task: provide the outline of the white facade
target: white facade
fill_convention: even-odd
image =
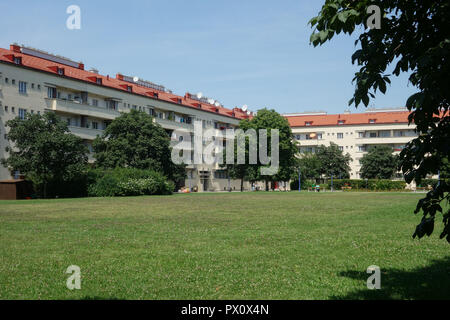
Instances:
[[[300,114],[292,115],[285,115],[291,124],[294,139],[299,143],[299,153],[314,152],[319,145],[329,146],[331,142],[337,144],[343,152],[350,154],[352,160],[350,164],[351,171],[350,176],[351,179],[360,179],[360,160],[371,146],[380,145],[387,145],[393,148],[393,153],[398,153],[403,149],[406,144],[417,136],[414,125],[408,125],[406,118],[407,112],[403,110],[395,110],[379,112],[372,110],[362,114],[348,114],[340,115],[312,114],[304,115]],[[389,121],[390,116],[396,118],[405,119],[402,121]],[[377,121],[377,117],[383,118],[383,121]],[[384,120],[386,117],[388,121]]]
[[[181,128],[193,133],[193,122],[197,120],[202,121],[204,130],[212,128],[219,130],[237,127],[240,118],[191,107],[182,104],[183,97],[176,98],[179,103],[161,100],[129,92],[59,74],[36,69],[28,66],[22,60],[20,64],[11,63],[2,58],[15,54],[12,50],[1,49],[0,54],[0,158],[8,157],[4,149],[8,144],[7,136],[8,130],[4,125],[7,121],[16,117],[22,117],[27,113],[41,113],[51,111],[55,113],[68,123],[70,131],[83,139],[88,147],[92,151],[91,142],[96,136],[101,134],[108,124],[122,112],[128,112],[132,109],[140,110],[154,116],[154,120],[162,126],[170,134],[173,130]],[[240,181],[234,180],[229,181],[224,171],[217,165],[188,165],[187,172],[186,187],[196,188],[200,191],[225,191],[230,185],[231,189],[240,190]],[[11,179],[11,174],[7,169],[0,165],[0,180]],[[77,72],[76,68],[65,66],[65,74]],[[82,74],[90,74],[94,77],[99,75],[82,70]],[[244,188],[249,191],[250,185],[245,182]],[[28,58],[22,54],[17,54],[23,59]],[[91,153],[88,157],[93,160]]]

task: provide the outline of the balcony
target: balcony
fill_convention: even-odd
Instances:
[[[94,129],[81,127],[75,126],[70,126],[68,127],[71,132],[72,133],[83,139],[88,140],[94,140],[97,136],[98,135],[102,135],[103,131],[103,130]]]
[[[47,109],[50,110],[56,111],[73,114],[88,116],[96,118],[111,120],[115,119],[116,117],[120,116],[120,112],[110,109],[102,108],[67,100],[55,99],[50,98],[46,98]]]
[[[360,144],[370,144],[368,145],[375,144],[404,144],[416,138],[416,136],[409,136],[395,137],[389,136],[391,137],[361,137],[357,138],[357,143]]]
[[[155,122],[156,122],[162,126],[163,128],[173,130],[181,129],[185,129],[189,131],[189,132],[193,132],[194,128],[192,124],[182,123],[171,120],[163,119],[159,118],[155,118]]]

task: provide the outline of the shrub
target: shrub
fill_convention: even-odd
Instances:
[[[110,170],[96,169],[90,171],[88,178],[89,183],[88,192],[89,196],[103,197],[112,196],[133,196],[144,195],[167,194],[171,194],[175,187],[173,182],[167,180],[165,176],[151,170],[144,170],[132,168],[118,168]]]
[[[311,187],[312,184],[315,183],[313,180],[302,179],[301,182],[301,188],[302,190],[306,190]],[[299,190],[298,189],[298,177],[296,180],[292,180],[290,183],[290,187],[291,191]]]
[[[421,183],[416,186],[419,187],[426,187],[430,186],[435,187],[433,186],[437,185],[438,181],[437,179],[422,179]]]
[[[337,179],[333,181],[333,186],[335,190],[339,190],[343,187],[350,187],[354,190],[363,189],[369,188],[367,189],[377,191],[401,190],[405,189],[406,185],[405,181],[397,181],[382,179],[371,179],[367,180],[359,179]]]

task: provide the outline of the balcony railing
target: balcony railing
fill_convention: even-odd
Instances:
[[[88,128],[76,126],[68,126],[69,130],[74,134],[85,140],[94,140],[98,135],[102,135],[103,131],[103,130]]]
[[[182,128],[192,132],[194,128],[192,124],[183,123],[172,120],[157,118],[156,116],[155,121],[155,122],[159,123],[163,128],[167,129],[174,130]]]
[[[83,104],[74,101],[57,99],[53,98],[46,98],[47,109],[51,110],[80,115],[88,116],[103,119],[112,120],[121,115],[118,111],[110,109],[92,106],[91,105]]]

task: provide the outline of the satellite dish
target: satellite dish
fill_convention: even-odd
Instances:
[[[248,110],[248,106],[246,105],[245,104],[242,108],[242,111],[246,112]]]
[[[215,103],[216,108],[217,107],[221,106],[220,105],[220,104],[217,100]]]
[[[133,81],[136,82],[140,81],[139,80],[139,79],[136,75],[134,78],[133,76]]]
[[[251,112],[249,111],[247,111],[247,115],[251,115]]]
[[[215,102],[215,100],[213,99],[208,99],[208,101],[210,104],[214,104]]]
[[[196,94],[198,95],[196,95],[198,99],[200,99],[204,96],[203,95],[200,91],[199,93]]]

